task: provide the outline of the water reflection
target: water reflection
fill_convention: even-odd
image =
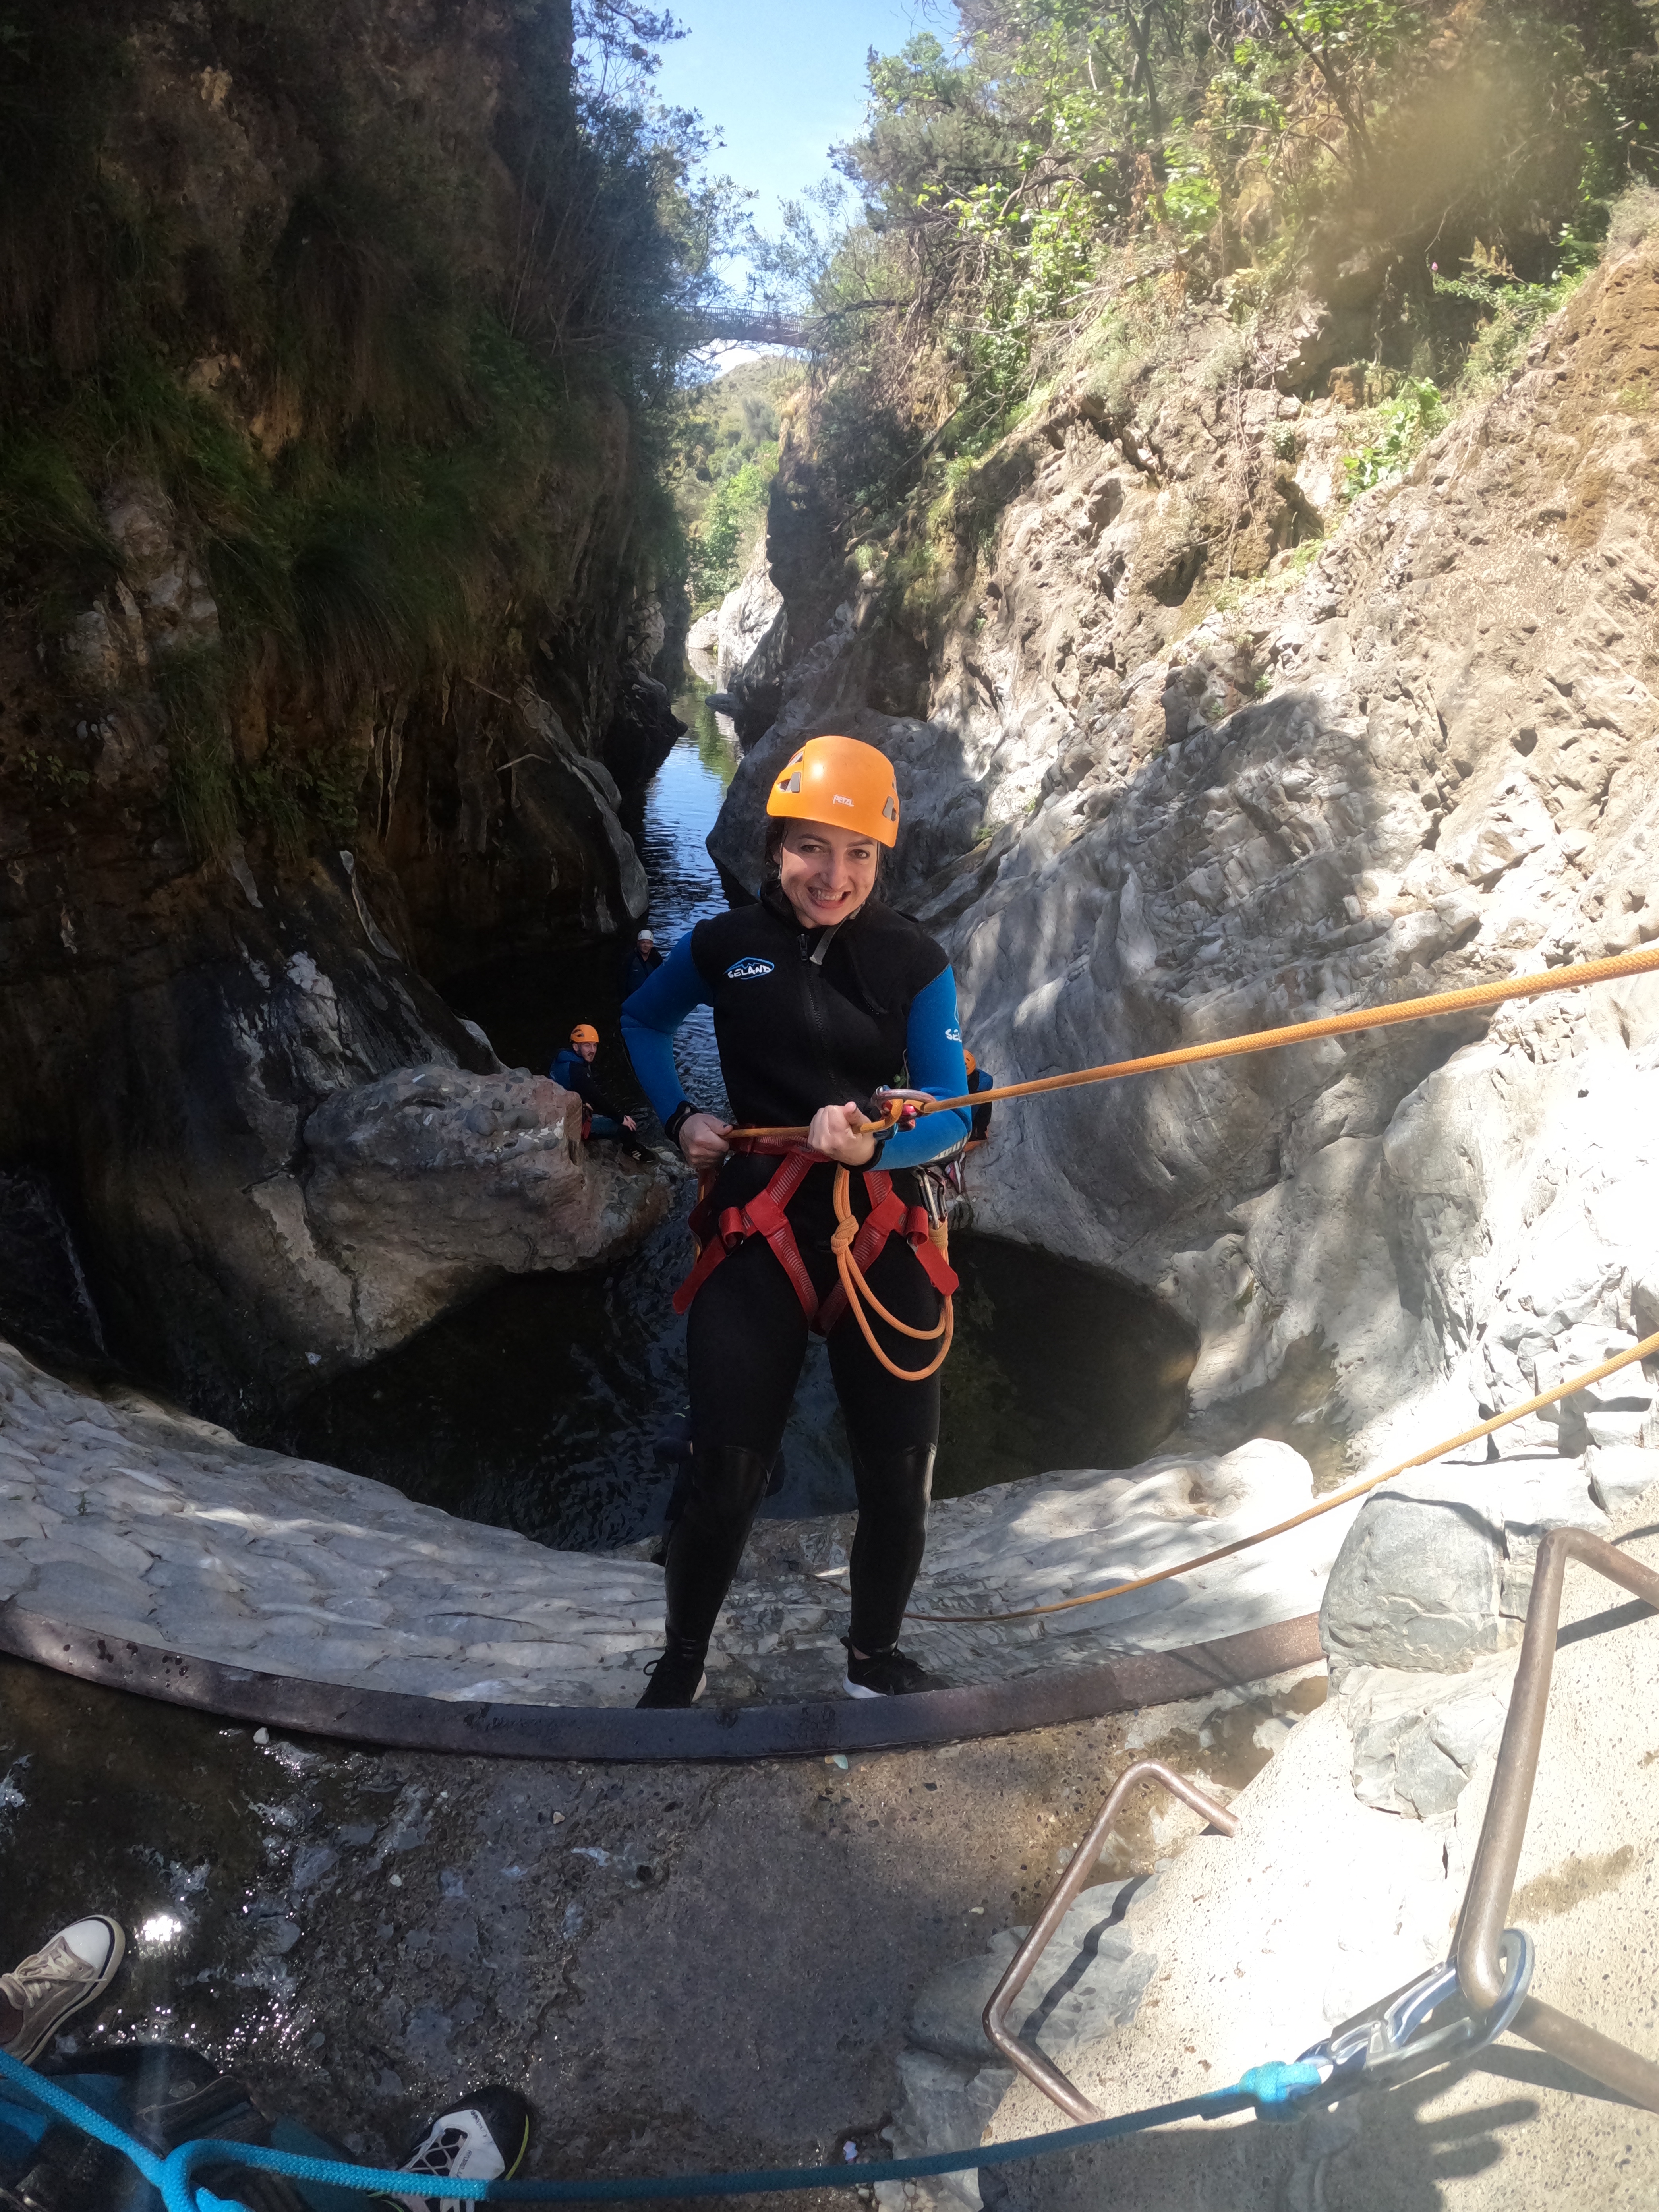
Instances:
[[[652,1452],[656,1435],[684,1403],[684,1325],[672,1314],[671,1293],[690,1262],[684,1206],[639,1251],[608,1271],[514,1279],[437,1323],[402,1350],[319,1390],[283,1426],[283,1447],[392,1482],[415,1498],[566,1547],[599,1547],[636,1539],[657,1527],[671,1479]],[[1019,1246],[958,1235],[952,1255],[962,1277],[955,1348],[945,1369],[937,1494],[950,1497],[1059,1467],[1129,1465],[1145,1456],[1181,1420],[1194,1346],[1186,1328],[1160,1304],[1106,1277]],[[640,1097],[617,1028],[627,945],[553,949],[493,964],[449,986],[457,1009],[482,1024],[507,1063],[544,1070],[576,1020],[595,1022],[603,1037],[598,1066],[602,1086],[632,1103]],[[736,764],[736,750],[699,694],[677,702],[689,726],[652,782],[635,833],[652,888],[651,924],[663,946],[726,904],[704,845]],[[766,1511],[786,1518],[850,1509],[854,1501],[845,1439],[822,1344],[813,1340],[786,1439],[787,1480]],[[726,1112],[710,1014],[702,1009],[681,1030],[677,1049],[687,1096]]]

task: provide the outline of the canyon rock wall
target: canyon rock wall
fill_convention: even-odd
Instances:
[[[563,1108],[530,1103],[542,1167],[520,1175],[487,1130],[469,1161],[477,1264],[428,1250],[411,1182],[389,1171],[380,1230],[350,1234],[313,1194],[334,1156],[310,1141],[391,1079],[447,1085],[451,1115],[498,1124],[502,1071],[428,983],[519,945],[623,931],[646,909],[645,876],[622,819],[677,731],[667,698],[684,626],[639,540],[647,459],[629,404],[590,380],[553,427],[501,415],[542,466],[516,527],[539,594],[516,591],[501,544],[477,533],[507,527],[489,495],[489,409],[508,410],[532,356],[508,354],[495,302],[550,273],[514,261],[525,198],[571,116],[531,94],[568,79],[568,9],[455,10],[434,0],[356,0],[337,11],[300,3],[263,27],[235,6],[152,9],[86,0],[73,33],[111,64],[81,119],[120,219],[151,222],[176,294],[161,308],[98,258],[97,223],[82,209],[55,289],[11,238],[3,371],[14,381],[56,363],[30,405],[40,461],[8,448],[0,475],[0,1166],[44,1177],[64,1204],[115,1353],[222,1419],[258,1413],[316,1375],[383,1348],[505,1267],[598,1261],[661,1211],[639,1177],[568,1158]],[[103,380],[112,440],[145,422],[155,467],[88,459],[85,393]],[[472,305],[447,323],[427,259],[450,254],[442,284]],[[433,538],[427,568],[388,544],[400,528]],[[434,368],[410,351],[449,332],[464,354]],[[112,367],[99,316],[127,318]]]
[[[256,1421],[303,1387],[400,1342],[444,1309],[510,1272],[598,1263],[659,1219],[668,1193],[659,1178],[583,1153],[574,1100],[543,1080],[503,1071],[482,1035],[459,1021],[392,942],[393,884],[341,853],[276,880],[239,849],[225,875],[176,880],[138,854],[66,939],[50,910],[22,917],[7,933],[22,981],[8,1000],[14,1143],[58,1168],[109,1344],[141,1371],[166,1376],[197,1407]],[[149,958],[134,959],[128,934],[135,918],[151,932]],[[419,1141],[405,1109],[421,1099]]]
[[[1108,417],[1079,383],[999,457],[1013,491],[963,593],[928,636],[933,676],[926,719],[884,714],[871,701],[884,617],[854,592],[787,674],[781,721],[744,761],[711,847],[732,876],[753,881],[766,776],[811,730],[848,726],[893,753],[908,828],[896,891],[949,942],[962,988],[965,1036],[997,1079],[1026,1079],[1628,948],[1659,933],[1652,884],[1656,787],[1659,261],[1651,242],[1610,260],[1541,331],[1508,386],[1461,416],[1416,459],[1407,481],[1340,505],[1340,401],[1304,402],[1273,357],[1218,388],[1197,324],[1188,366],[1141,412]],[[1004,1106],[971,1188],[977,1225],[1119,1271],[1170,1296],[1203,1332],[1193,1416],[1211,1437],[1284,1433],[1328,1470],[1460,1426],[1658,1325],[1653,1139],[1659,1092],[1659,981],[1644,979],[1577,996]],[[1234,468],[1276,487],[1251,585],[1189,608],[1205,472]],[[1653,1392],[1641,1382],[1620,1399],[1529,1423],[1515,1442],[1573,1451],[1645,1437]],[[1309,546],[1303,516],[1323,512],[1327,535]]]

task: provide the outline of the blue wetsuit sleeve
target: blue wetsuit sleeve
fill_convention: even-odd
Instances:
[[[689,931],[675,945],[670,956],[623,1004],[621,1018],[622,1034],[635,1073],[659,1120],[665,1124],[684,1101],[684,1089],[674,1061],[672,1042],[678,1028],[697,1005],[711,1003],[709,993],[692,957]]]
[[[939,1097],[963,1096],[969,1088],[953,975],[948,965],[913,1000],[907,1025],[907,1057],[909,1085]],[[921,1117],[912,1130],[888,1139],[883,1150],[880,1164],[885,1170],[917,1167],[951,1152],[964,1141],[969,1132],[969,1116],[964,1109]]]

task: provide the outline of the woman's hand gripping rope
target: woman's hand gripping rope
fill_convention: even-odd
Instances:
[[[854,1101],[848,1100],[843,1105],[822,1107],[815,1115],[806,1132],[806,1148],[823,1158],[833,1161],[842,1169],[866,1166],[874,1156],[878,1136]]]
[[[851,1206],[848,1166],[838,1163],[832,1196],[838,1224],[830,1240],[847,1304],[879,1364],[898,1379],[918,1382],[928,1380],[943,1364],[951,1349],[954,1331],[953,1299],[945,1295],[939,1324],[931,1329],[919,1329],[899,1320],[876,1297],[854,1255],[853,1247],[860,1228]],[[873,1155],[875,1136],[912,1127],[927,1094],[890,1091],[881,1094],[886,1109],[882,1121],[866,1125],[852,1101],[844,1109],[822,1109],[811,1127],[815,1149],[820,1127],[829,1115],[843,1115],[849,1144],[862,1135],[868,1144],[863,1160]],[[890,1358],[878,1341],[866,1310],[866,1305],[896,1332],[923,1343],[944,1339],[933,1359],[921,1369],[904,1369]]]

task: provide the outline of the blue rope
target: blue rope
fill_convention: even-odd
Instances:
[[[161,2195],[167,2212],[245,2212],[245,2208],[191,2185],[191,2168],[209,2164],[241,2166],[352,2191],[505,2203],[586,2203],[745,2195],[940,2176],[1060,2153],[1194,2118],[1216,2119],[1261,2106],[1277,2106],[1321,2085],[1317,2068],[1276,2062],[1253,2069],[1235,2087],[1042,2135],[969,2149],[861,2163],[643,2179],[501,2181],[423,2176],[323,2159],[236,2142],[196,2139],[179,2145],[164,2161],[117,2125],[45,2077],[0,2051],[0,2079],[102,2143],[122,2152]]]

